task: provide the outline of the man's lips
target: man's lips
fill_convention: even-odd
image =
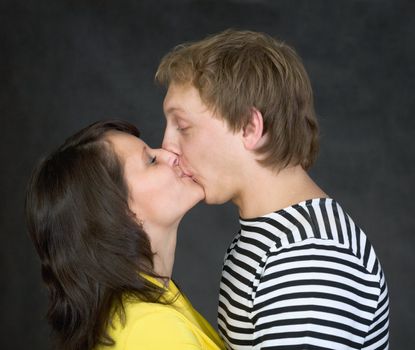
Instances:
[[[180,164],[179,164],[175,166],[175,170],[177,175],[181,178],[188,178],[192,180],[193,182],[198,183],[198,182],[194,176],[193,175],[193,174],[187,171],[180,166]]]
[[[180,177],[187,177],[192,178],[192,175],[183,170],[179,165],[174,166],[176,174]]]
[[[191,173],[186,171],[182,169],[181,170],[185,176],[193,178],[193,174],[191,174]]]
[[[178,166],[184,175],[188,177],[193,178],[193,174],[189,171],[183,166],[183,162],[182,159],[179,158]]]

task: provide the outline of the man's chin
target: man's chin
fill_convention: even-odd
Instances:
[[[209,205],[220,205],[225,203],[229,201],[225,199],[227,198],[221,198],[210,196],[205,192],[204,204],[205,203]]]
[[[193,178],[192,180],[200,189],[202,193],[203,191],[203,198],[202,196],[201,201],[205,201],[206,199],[206,191],[203,185],[198,182],[198,181]]]
[[[231,200],[230,198],[227,198],[223,196],[218,195],[209,191],[205,186],[195,179],[192,180],[199,185],[203,191],[204,193],[204,197],[202,200],[205,204],[212,205],[220,205],[225,203]]]

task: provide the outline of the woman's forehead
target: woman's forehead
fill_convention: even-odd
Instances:
[[[112,131],[108,133],[106,139],[112,144],[114,149],[116,153],[126,161],[130,157],[139,155],[139,157],[147,146],[145,142],[133,135],[117,131]]]

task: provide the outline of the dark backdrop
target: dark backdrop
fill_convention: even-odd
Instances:
[[[322,132],[320,159],[311,173],[317,182],[343,205],[366,232],[375,246],[387,276],[391,299],[392,349],[410,349],[415,347],[414,268],[414,211],[413,200],[415,124],[413,114],[414,109],[415,9],[413,2],[364,0],[334,1],[158,1],[119,0],[81,1],[1,0],[0,26],[1,210],[1,257],[0,349],[49,349],[48,328],[43,317],[46,307],[46,295],[40,282],[39,263],[25,231],[22,207],[26,180],[35,161],[81,127],[101,118],[124,118],[138,125],[146,141],[153,146],[161,145],[164,123],[161,105],[164,92],[153,84],[153,77],[160,58],[175,45],[184,41],[195,40],[229,27],[264,31],[293,45],[303,58],[312,80]],[[200,311],[215,325],[218,285],[223,254],[238,227],[237,211],[230,205],[208,207],[202,203],[185,218],[180,231],[174,277]]]

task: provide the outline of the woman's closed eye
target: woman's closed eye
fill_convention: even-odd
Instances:
[[[150,159],[149,163],[151,164],[155,164],[157,159],[157,156],[153,156],[151,157],[150,158]]]

